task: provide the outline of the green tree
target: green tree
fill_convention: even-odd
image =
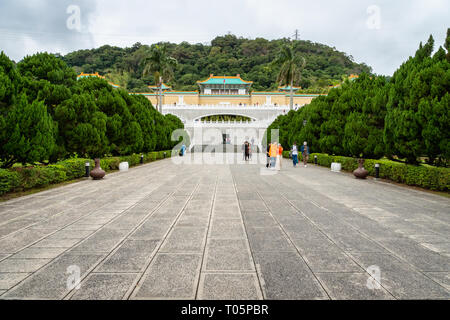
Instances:
[[[293,88],[294,84],[300,80],[301,71],[304,67],[306,63],[305,58],[295,53],[294,47],[287,45],[283,46],[275,60],[273,61],[273,65],[281,67],[278,74],[277,81],[280,85],[285,84],[290,86],[290,110],[294,109],[293,108],[293,95],[294,91]]]
[[[9,167],[17,162],[24,163],[22,164],[48,160],[56,148],[55,140],[56,130],[52,118],[47,112],[46,108],[43,102],[35,101],[29,105],[27,95],[22,94],[18,102],[11,110],[8,114],[6,124],[6,130],[9,134],[8,139],[1,149],[1,156],[3,163],[3,167]]]
[[[159,88],[159,92],[160,96],[158,106],[161,112],[162,98],[162,85],[164,81],[170,80],[173,76],[174,69],[177,65],[177,59],[170,57],[167,53],[167,48],[164,46],[155,45],[151,47],[151,51],[149,57],[146,58],[145,63],[145,67],[143,72],[144,76],[148,74],[152,74],[154,78],[155,84],[157,84]]]
[[[449,108],[447,95],[450,89],[450,79],[449,62],[445,57],[445,50],[441,48],[432,56],[434,40],[431,35],[426,44],[420,45],[415,55],[406,62],[394,73],[389,86],[389,99],[387,105],[386,123],[384,135],[389,157],[395,155],[401,158],[406,158],[408,162],[413,163],[417,162],[419,157],[427,157],[431,163],[443,158],[448,151],[445,147],[448,143],[448,130]]]

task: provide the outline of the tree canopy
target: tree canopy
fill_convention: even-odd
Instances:
[[[223,75],[232,75],[239,74],[245,79],[254,82],[253,89],[257,91],[277,90],[277,84],[275,80],[280,67],[270,65],[282,47],[288,44],[293,46],[294,53],[299,54],[307,60],[299,85],[306,89],[322,92],[330,85],[342,80],[343,76],[365,72],[370,73],[372,69],[364,64],[355,63],[351,56],[325,45],[302,40],[294,41],[288,39],[268,40],[261,38],[251,39],[239,38],[231,34],[214,38],[210,44],[191,44],[184,42],[179,44],[167,43],[158,43],[166,48],[168,56],[175,58],[178,62],[178,66],[174,71],[174,77],[169,84],[176,90],[197,90],[196,81],[206,79],[210,74]],[[64,61],[78,72],[99,72],[109,80],[120,85],[130,91],[139,92],[148,91],[148,84],[157,85],[152,74],[144,76],[145,60],[151,56],[151,46],[137,43],[129,48],[124,48],[105,46],[96,49],[75,51],[64,56]]]

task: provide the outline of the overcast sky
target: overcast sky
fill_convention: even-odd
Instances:
[[[450,19],[450,0],[347,0],[343,1],[329,0],[191,0],[168,0],[164,1],[144,0],[0,0],[0,49],[17,62],[27,55],[42,51],[65,54],[74,50],[98,47],[107,44],[125,47],[138,42],[149,44],[161,41],[200,43],[208,43],[216,36],[230,32],[235,35],[250,38],[262,37],[268,39],[292,37],[297,28],[301,39],[327,44],[354,57],[356,62],[364,62],[373,67],[375,73],[389,75],[417,49],[420,41],[425,42],[432,33],[436,41],[436,49],[443,44]]]

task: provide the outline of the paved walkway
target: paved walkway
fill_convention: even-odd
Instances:
[[[447,198],[371,180],[360,181],[345,173],[331,173],[328,169],[318,167],[292,168],[287,160],[280,174],[270,175],[258,164],[212,165],[174,165],[170,159],[132,169],[128,172],[111,174],[101,181],[84,181],[0,204],[0,299],[304,299],[450,299],[450,202]],[[80,289],[73,288],[78,270],[81,278]],[[379,283],[373,280],[368,272],[380,277]]]

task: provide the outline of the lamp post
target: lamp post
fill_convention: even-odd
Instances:
[[[85,165],[85,177],[88,178],[90,177],[90,162],[86,162]]]
[[[379,178],[380,169],[380,165],[381,164],[377,163],[375,165],[375,179],[378,180]]]
[[[160,95],[159,98],[160,102],[159,100],[160,113],[162,113],[162,87],[163,83],[161,75],[159,79],[160,81],[160,91],[159,89],[160,93],[159,91]]]

